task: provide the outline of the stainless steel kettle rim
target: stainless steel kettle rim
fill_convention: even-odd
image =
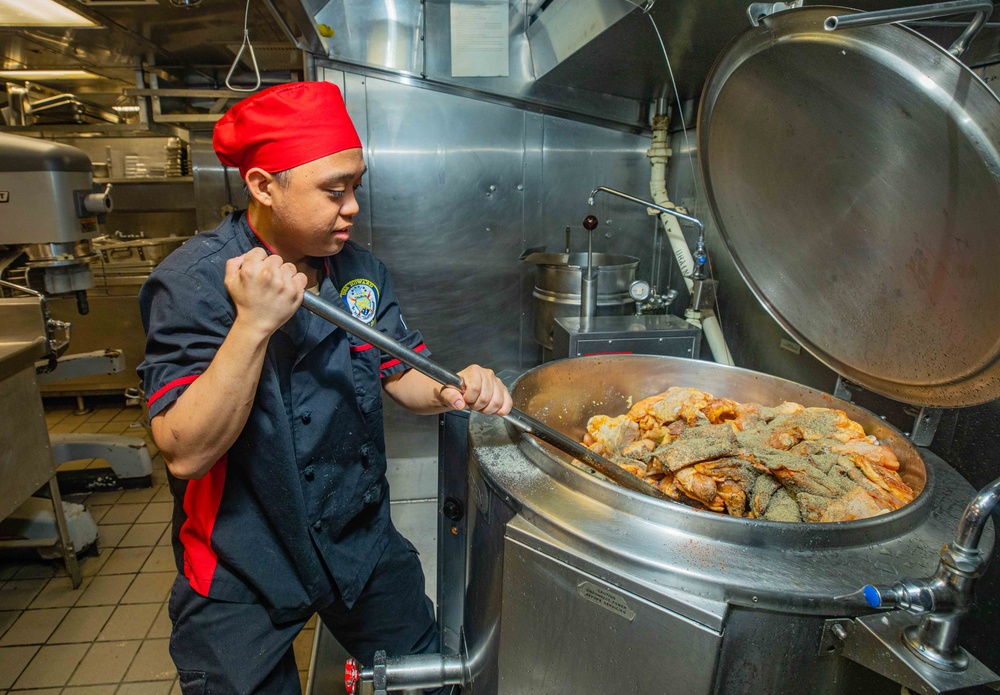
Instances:
[[[845,12],[834,7],[810,7],[776,13],[738,36],[722,54],[709,75],[699,111],[699,159],[714,220],[742,276],[768,312],[809,351],[840,374],[876,392],[912,404],[956,407],[978,404],[1000,397],[1000,325],[993,318],[1000,303],[1000,246],[994,242],[1000,211],[1000,101],[976,75],[936,44],[900,25],[874,26],[829,33],[822,25],[828,16]]]

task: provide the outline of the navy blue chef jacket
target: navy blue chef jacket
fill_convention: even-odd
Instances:
[[[407,367],[302,308],[269,339],[255,400],[245,428],[226,455],[201,479],[185,481],[169,478],[175,497],[173,543],[178,567],[196,592],[209,598],[233,602],[263,602],[275,622],[303,619],[330,602],[335,587],[348,608],[356,601],[387,544],[390,522],[380,380]],[[224,285],[226,261],[263,245],[242,211],[230,215],[217,229],[195,236],[158,265],[140,291],[140,308],[147,336],[146,359],[138,369],[148,396],[151,419],[175,401],[209,365],[233,324],[236,309]],[[325,259],[319,294],[417,351],[425,349],[420,333],[405,327],[387,269],[378,258],[351,241],[339,253]]]

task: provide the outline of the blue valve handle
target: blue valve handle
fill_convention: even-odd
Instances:
[[[880,591],[876,587],[869,585],[865,585],[862,590],[865,601],[871,608],[880,608],[882,605],[882,599]]]

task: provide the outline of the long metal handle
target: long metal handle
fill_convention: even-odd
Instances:
[[[966,29],[948,49],[949,53],[956,57],[961,56],[989,18],[993,10],[993,0],[951,0],[951,1],[926,5],[827,17],[824,23],[824,28],[829,31],[853,27],[860,27],[920,20],[965,13],[976,12],[975,16]]]
[[[460,376],[406,347],[387,335],[357,319],[345,310],[308,291],[304,294],[302,307],[367,342],[441,384],[464,390],[464,382]],[[656,487],[633,475],[581,444],[516,408],[502,418],[523,433],[531,435],[573,456],[600,473],[625,488],[665,500],[675,501]]]
[[[344,309],[337,306],[308,291],[304,293],[302,306],[311,312],[376,347],[383,352],[390,355],[441,384],[464,391],[464,382],[460,376],[446,369],[435,362],[404,346],[384,333],[355,318]]]
[[[674,502],[679,501],[667,495],[658,488],[629,473],[606,458],[592,451],[582,444],[557,431],[518,409],[514,408],[503,419],[522,432],[533,436],[567,453],[621,486],[631,490],[661,499]],[[693,500],[691,506],[699,506]]]

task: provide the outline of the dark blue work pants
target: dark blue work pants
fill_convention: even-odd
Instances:
[[[177,576],[167,609],[173,625],[169,651],[178,670],[183,695],[247,695],[253,693],[272,695],[300,695],[301,689],[292,644],[307,620],[278,624],[273,623],[263,605],[250,603],[229,603],[204,598],[194,591],[185,577]],[[375,650],[383,649],[391,656],[438,652],[439,637],[431,602],[425,594],[424,577],[416,550],[394,529],[390,529],[392,536],[369,581],[358,600],[349,610],[338,596],[319,613],[321,620],[344,647],[364,665],[371,665]]]

